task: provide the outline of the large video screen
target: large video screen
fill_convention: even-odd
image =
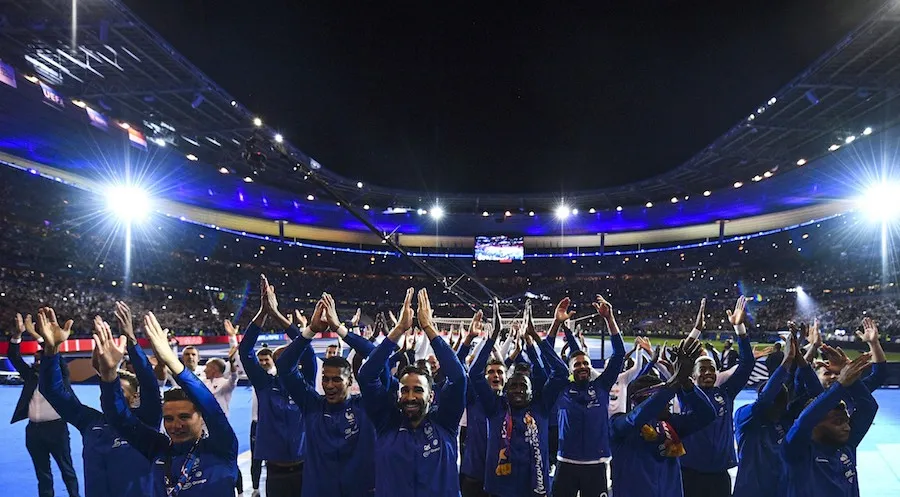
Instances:
[[[524,259],[524,237],[512,237],[500,235],[501,236],[482,236],[476,237],[475,250],[475,257],[477,261],[490,261],[509,262]]]

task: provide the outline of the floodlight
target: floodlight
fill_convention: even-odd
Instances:
[[[885,183],[875,185],[868,189],[864,195],[858,199],[858,204],[861,210],[871,219],[881,221],[892,221],[900,218],[900,184],[896,183]]]
[[[257,117],[253,119],[253,124],[257,127],[261,127],[263,123],[262,124],[262,120],[258,117]]]
[[[871,134],[873,131],[874,130],[870,127],[866,127],[863,132],[862,134],[865,136],[871,135]]]
[[[708,197],[711,195],[711,191],[707,190],[703,192],[703,196]]]
[[[623,208],[622,206],[617,206],[616,209],[617,212],[622,212]]]
[[[444,209],[440,206],[436,205],[431,208],[430,213],[431,213],[431,217],[436,220],[440,220],[444,215],[445,214]]]
[[[565,220],[570,215],[571,211],[569,207],[563,204],[556,208],[555,213],[556,217],[560,220]]]
[[[653,207],[653,203],[649,201],[645,204],[646,209],[647,208],[651,208]]]
[[[283,141],[283,136],[280,134],[276,134],[274,137],[275,141],[278,143],[282,143]]]
[[[128,222],[145,218],[150,210],[150,204],[147,192],[135,186],[115,186],[110,188],[106,192],[106,204],[107,210],[120,219]]]

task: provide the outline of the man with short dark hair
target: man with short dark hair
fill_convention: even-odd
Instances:
[[[149,497],[200,497],[233,495],[237,476],[237,440],[225,414],[213,395],[193,373],[186,369],[169,347],[166,335],[153,314],[149,312],[144,319],[145,330],[157,359],[167,364],[180,388],[167,391],[163,399],[163,425],[168,436],[159,433],[156,427],[147,426],[135,417],[123,394],[116,368],[124,355],[125,346],[116,342],[107,328],[93,336],[98,350],[101,379],[101,404],[108,421],[125,439],[149,461],[151,491]],[[204,435],[204,425],[208,435]]]
[[[455,353],[435,330],[428,293],[423,289],[418,296],[418,320],[446,374],[447,381],[439,408],[429,411],[434,395],[432,378],[422,369],[406,367],[400,374],[398,395],[391,395],[391,388],[382,379],[389,358],[403,335],[413,325],[413,311],[411,305],[413,289],[409,288],[397,323],[386,339],[378,346],[360,370],[358,379],[364,400],[363,404],[376,429],[375,456],[375,497],[417,496],[422,497],[459,497],[459,485],[457,433],[466,398],[465,372]]]
[[[260,280],[260,309],[248,327],[238,347],[238,354],[255,392],[258,419],[255,425],[255,439],[252,457],[255,465],[265,459],[267,469],[266,494],[271,497],[294,495],[302,485],[306,447],[306,433],[303,422],[303,414],[298,405],[291,400],[282,375],[277,374],[275,364],[284,354],[284,348],[265,354],[253,354],[253,350],[267,318],[271,317],[277,329],[283,329],[290,338],[295,339],[300,335],[297,325],[279,311],[274,288],[262,274]],[[302,361],[305,370],[315,369],[314,354],[310,353],[294,359]],[[255,492],[259,486],[259,478],[250,467]],[[301,322],[297,313],[297,322]]]
[[[553,484],[553,497],[599,497],[607,492],[607,463],[611,456],[608,437],[608,416],[609,392],[616,381],[624,363],[625,350],[623,341],[610,304],[598,294],[594,307],[609,329],[613,352],[609,358],[602,373],[593,370],[589,356],[576,348],[575,341],[572,345],[573,352],[569,355],[569,371],[573,379],[563,391],[559,401],[559,451],[557,457],[558,465]]]
[[[727,470],[737,465],[735,450],[733,417],[734,401],[749,379],[755,363],[745,324],[746,299],[742,295],[737,301],[734,312],[727,310],[727,316],[737,334],[740,359],[734,373],[722,384],[717,386],[718,373],[713,360],[708,357],[700,357],[694,362],[693,381],[707,397],[716,411],[716,418],[711,424],[683,439],[686,454],[681,459],[683,487],[685,497],[726,497],[731,495],[731,478]],[[694,329],[698,335],[704,321],[700,315]]]
[[[16,326],[9,342],[8,357],[24,383],[20,397],[14,411],[11,424],[26,419],[30,420],[25,430],[26,447],[33,463],[38,485],[38,497],[53,497],[54,493],[50,461],[51,454],[59,466],[69,497],[79,497],[78,480],[72,464],[68,425],[61,417],[39,390],[39,373],[43,354],[40,348],[34,355],[34,363],[31,367],[22,359],[20,348],[23,333],[27,332],[39,342],[43,341],[35,330],[31,315],[26,315],[23,321],[21,314],[16,314]],[[70,389],[68,378],[69,372],[65,361],[61,361],[59,367],[66,389]],[[67,331],[71,330],[72,322],[68,320],[63,327]]]
[[[364,360],[376,348],[370,341],[348,330],[338,318],[334,300],[327,292],[317,305],[309,326],[300,337],[290,344],[277,362],[280,377],[302,413],[307,442],[303,474],[302,495],[314,495],[320,497],[352,497],[373,495],[375,486],[375,470],[374,452],[375,430],[362,404],[364,399],[358,395],[350,395],[351,365],[344,357],[336,356],[326,358],[322,363],[321,382],[325,395],[318,394],[311,384],[315,371],[307,371],[297,367],[298,360],[302,354],[312,354],[311,340],[316,334],[332,329]]]

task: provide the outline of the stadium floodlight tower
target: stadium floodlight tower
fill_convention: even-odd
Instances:
[[[105,190],[107,211],[117,220],[117,224],[125,228],[124,253],[124,267],[123,278],[125,285],[123,285],[126,290],[130,287],[131,277],[132,231],[133,225],[146,219],[151,210],[150,196],[147,191],[137,186],[126,184],[122,185],[113,185]]]

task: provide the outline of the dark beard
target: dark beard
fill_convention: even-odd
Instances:
[[[424,418],[427,411],[427,409],[424,401],[400,402],[398,400],[398,408],[402,411],[400,412],[410,419],[415,421]],[[411,414],[407,412],[406,407],[409,405],[415,405],[418,409],[417,411]]]

